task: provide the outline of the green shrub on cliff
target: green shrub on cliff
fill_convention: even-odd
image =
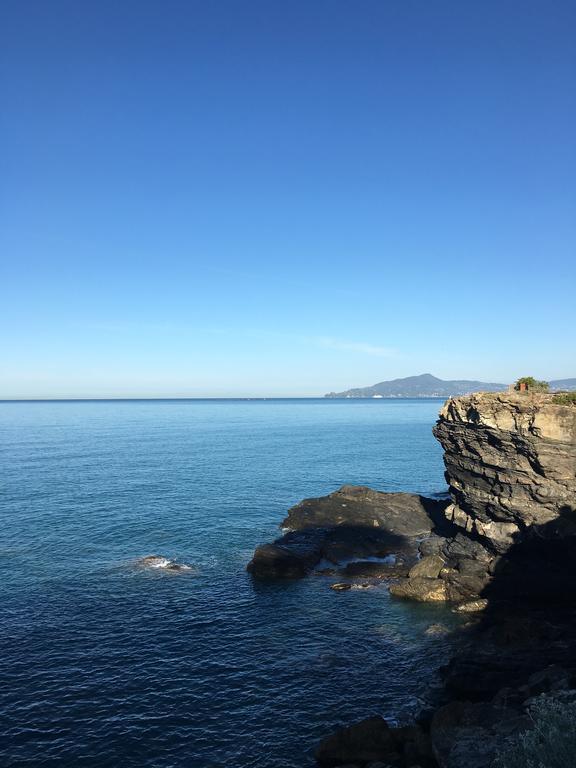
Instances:
[[[560,393],[553,396],[553,402],[557,404],[566,405],[576,405],[576,392],[569,392],[565,393]]]
[[[531,376],[519,378],[516,382],[514,388],[518,391],[547,392],[549,388],[548,382],[544,381],[540,381]]]
[[[529,714],[533,722],[533,728],[512,738],[508,748],[496,761],[494,768],[567,768],[576,764],[576,700],[567,700],[560,697],[540,696],[530,705]]]

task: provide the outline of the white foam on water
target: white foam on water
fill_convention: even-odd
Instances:
[[[193,570],[193,567],[189,565],[177,562],[169,558],[162,556],[147,556],[138,560],[138,565],[142,567],[157,569],[166,569],[177,572],[178,571],[189,571]]]
[[[363,563],[367,562],[380,563],[390,565],[396,564],[397,559],[397,555],[393,554],[390,554],[382,557],[374,556],[357,556],[349,558],[345,558],[339,561],[338,565],[341,566],[356,563]]]

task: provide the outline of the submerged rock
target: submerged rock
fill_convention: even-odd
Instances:
[[[424,634],[428,636],[442,636],[448,634],[450,630],[444,625],[439,623],[435,623],[428,626],[425,631]]]
[[[150,555],[141,558],[137,561],[137,565],[144,568],[157,569],[173,572],[189,572],[194,570],[192,566],[182,563],[178,563],[164,556],[154,555]]]

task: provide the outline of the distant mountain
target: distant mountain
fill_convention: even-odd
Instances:
[[[464,380],[444,381],[430,374],[421,375],[381,382],[369,387],[352,389],[338,393],[332,392],[324,396],[330,398],[365,398],[382,397],[386,398],[403,397],[447,397],[466,394],[477,391],[485,391],[492,392],[503,391],[507,389],[507,385],[503,384]]]
[[[571,378],[567,379],[550,381],[549,383],[552,390],[566,390],[571,391],[576,390],[576,378]]]

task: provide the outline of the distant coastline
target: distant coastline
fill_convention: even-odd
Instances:
[[[420,375],[380,382],[371,386],[350,389],[342,392],[332,392],[325,394],[326,398],[352,399],[369,398],[375,399],[406,398],[446,398],[466,395],[476,392],[504,392],[509,388],[508,384],[470,380],[442,380],[428,373]],[[549,382],[552,391],[563,389],[571,390],[576,389],[576,378],[571,379],[553,380]]]

